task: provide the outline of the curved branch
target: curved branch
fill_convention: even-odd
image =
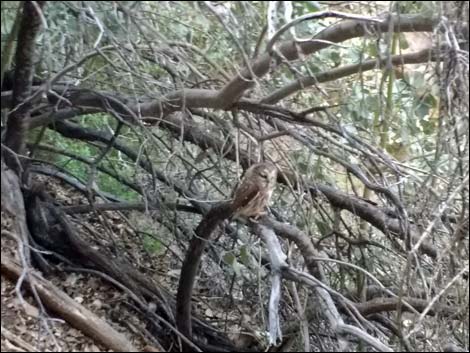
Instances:
[[[88,193],[86,184],[80,180],[66,171],[56,166],[53,167],[41,164],[32,164],[29,168],[29,172],[39,174],[50,176],[58,179],[71,186],[82,193],[86,195]],[[115,202],[125,202],[125,201],[116,196],[106,192],[93,188],[94,192],[101,197],[105,198],[107,200]]]
[[[201,260],[202,254],[211,235],[217,227],[220,224],[232,214],[231,204],[228,202],[214,207],[207,213],[197,227],[194,235],[191,241],[182,266],[178,288],[176,299],[176,321],[178,330],[191,340],[192,335],[191,312],[191,299],[196,277]]]
[[[51,146],[42,144],[36,146],[40,150],[49,152],[65,156],[87,165],[91,166],[95,163],[92,159],[85,157],[66,151],[57,149]],[[127,187],[133,190],[139,194],[143,194],[142,188],[136,184],[128,180],[122,175],[114,172],[108,168],[101,165],[97,165],[96,168],[101,172],[106,174]],[[32,144],[28,144],[28,147],[33,146]]]
[[[317,197],[321,194],[335,207],[346,210],[363,219],[386,234],[394,234],[405,240],[406,235],[397,219],[389,215],[380,208],[370,204],[361,199],[325,185],[317,184],[313,185],[300,185],[301,189],[309,190],[313,197]],[[205,150],[211,147],[226,158],[233,161],[237,161],[237,155],[235,146],[221,141],[196,125],[173,114],[160,121],[160,126],[180,136],[183,127],[183,138]],[[61,122],[54,125],[54,129],[65,136],[92,141],[96,140],[107,143],[111,137],[107,133],[90,130],[69,122]],[[298,179],[294,174],[285,171],[278,176],[278,182],[288,185],[293,185],[297,189]],[[114,146],[134,161],[138,160],[136,152],[117,141]],[[428,242],[424,242],[419,249],[434,259],[437,255],[437,249]],[[241,165],[245,168],[252,164],[251,158],[248,153],[240,151],[238,157]],[[153,171],[148,161],[140,160],[141,167],[150,172]],[[411,237],[416,242],[419,238],[417,232],[411,227]],[[182,186],[175,185],[175,190],[183,195],[187,193]],[[165,176],[160,173],[156,176],[165,183],[171,185]],[[325,126],[325,128],[332,129],[337,132],[335,128]],[[250,108],[248,103],[245,108]],[[307,120],[314,123],[313,119]]]
[[[184,108],[204,108],[223,109],[225,105],[224,102],[219,99],[219,93],[217,90],[199,89],[185,89],[176,91],[154,101],[140,104],[139,102],[133,107],[131,107],[132,110],[140,112],[143,117],[155,117],[160,118],[165,117],[169,114],[176,111],[184,110]]]
[[[423,31],[428,32],[432,30],[436,20],[418,15],[412,16],[404,15],[402,16],[391,16],[389,19],[377,24],[364,25],[362,21],[350,20],[339,23],[326,29],[314,37],[312,41],[298,43],[295,41],[287,41],[280,44],[277,50],[284,58],[290,61],[298,59],[302,56],[308,55],[327,47],[334,43],[342,42],[357,37],[367,34],[370,29],[383,32],[388,32],[390,20],[394,22],[393,30],[397,32],[418,32]],[[253,78],[250,72],[251,71],[258,77],[262,77],[271,69],[281,64],[279,63],[273,63],[273,57],[269,52],[263,55],[251,65],[251,70],[245,69],[242,71],[225,86],[219,91],[218,100],[226,106],[230,106],[234,102],[248,89],[254,84]]]
[[[298,91],[322,82],[328,82],[357,73],[384,67],[388,63],[388,59],[385,58],[380,60],[369,60],[359,64],[353,64],[318,73],[313,77],[303,77],[293,81],[278,89],[261,100],[261,102],[269,104],[274,104],[292,94]],[[391,64],[397,66],[407,64],[414,64],[437,60],[435,54],[432,48],[428,48],[417,52],[401,55],[395,55],[391,57]]]
[[[234,78],[225,86],[219,90],[199,89],[184,89],[170,93],[151,102],[137,103],[130,105],[131,110],[145,117],[164,117],[173,112],[188,108],[201,108],[228,109],[253,83],[251,71],[258,77],[265,75],[271,67],[273,57],[268,52],[253,63],[250,69],[246,69]],[[288,41],[281,43],[278,49],[279,53],[288,60],[298,59],[302,55],[309,55],[334,43],[365,35],[367,30],[362,21],[348,20],[328,28],[321,32],[311,41],[299,43],[295,41]],[[431,31],[435,20],[420,16],[394,16],[390,19],[396,23],[393,27],[396,32],[419,31]],[[384,32],[388,30],[389,20],[371,25],[373,29]],[[96,96],[94,104],[86,104],[87,100],[77,101],[76,105],[85,105],[96,106]],[[2,92],[2,107],[8,96]],[[97,55],[95,51],[88,55]],[[121,106],[117,111],[123,111]],[[82,61],[88,57],[86,55]]]
[[[151,210],[159,210],[163,207],[180,211],[199,214],[198,210],[191,206],[174,203],[164,203],[161,205],[156,205],[140,202],[110,202],[106,203],[95,203],[93,206],[89,205],[83,205],[65,206],[61,209],[66,213],[70,214],[85,213],[92,212],[93,210],[106,211],[138,211],[145,212]]]
[[[106,347],[114,351],[129,352],[139,352],[136,348],[123,333],[118,332],[105,321],[77,302],[64,292],[45,279],[35,271],[31,271],[26,282],[28,290],[33,291],[35,290],[48,308],[50,311],[57,313],[61,316],[72,326],[81,331],[88,336],[95,339]],[[1,274],[16,280],[20,277],[22,269],[20,265],[15,262],[10,256],[2,251],[1,256]]]
[[[309,13],[299,17],[287,23],[280,28],[272,37],[269,41],[266,47],[266,52],[270,53],[275,43],[280,37],[284,33],[290,28],[304,21],[308,20],[332,17],[355,20],[358,21],[372,22],[379,23],[383,21],[381,20],[363,16],[355,15],[333,11],[323,11],[321,12]]]
[[[357,216],[371,224],[373,226],[380,230],[385,234],[394,234],[402,239],[406,239],[406,234],[404,233],[399,220],[391,218],[379,208],[361,199],[330,187],[326,185],[320,185],[319,184],[310,187],[310,191],[313,197],[318,197],[319,195],[318,191],[320,191],[334,207],[347,210]],[[437,258],[437,249],[430,242],[423,242],[420,246],[420,251],[433,258]],[[414,244],[420,239],[418,230],[413,227],[410,227],[411,236]]]
[[[318,257],[316,256],[317,252],[308,236],[291,225],[284,224],[265,217],[261,219],[261,223],[275,230],[277,234],[293,241],[297,246],[303,257],[308,270],[311,275],[304,274],[303,277],[307,276],[311,279],[304,278],[308,282],[312,281],[312,285],[317,294],[320,299],[320,304],[332,328],[338,335],[340,340],[343,335],[348,334],[355,336],[379,350],[386,352],[393,351],[388,347],[367,333],[351,325],[346,324],[339,313],[331,296],[325,279],[323,267],[321,263],[317,261]],[[298,272],[290,268],[283,268],[284,271],[290,274]],[[301,276],[296,276],[298,280]]]
[[[150,102],[129,104],[132,111],[139,112],[142,117],[150,117],[142,119],[148,122],[166,117],[173,112],[179,111],[183,108],[197,108],[228,109],[227,105],[220,99],[216,90],[200,89],[182,89]],[[265,104],[272,104],[300,90],[320,82],[326,82],[351,75],[361,71],[366,71],[381,67],[387,63],[387,59],[383,59],[378,62],[372,59],[361,64],[353,64],[320,73],[313,77],[304,77],[287,84],[260,101]],[[52,113],[48,113],[31,119],[31,129],[57,120],[65,120],[78,115],[100,111],[100,106],[103,110],[106,96],[92,92],[73,89],[67,93],[69,100],[75,105],[79,106]],[[415,53],[394,56],[390,59],[393,65],[414,64],[436,59],[432,49],[426,49]],[[255,112],[261,109],[266,109],[265,105],[248,101],[240,101],[236,106],[240,109]],[[125,117],[130,114],[115,103],[108,101],[112,108]],[[2,92],[2,108],[10,103],[11,92]],[[297,117],[297,122],[311,124],[316,124],[308,119],[301,119]],[[269,108],[279,110],[278,106]],[[282,118],[276,115],[275,117]]]
[[[357,310],[365,316],[386,311],[397,311],[400,304],[400,298],[389,298],[380,297],[372,300],[361,303],[356,303],[354,304]],[[459,312],[459,308],[450,306],[448,305],[441,304],[437,305],[426,314],[433,316],[438,314],[446,317],[453,316],[453,317],[463,315]],[[429,304],[429,301],[423,299],[408,297],[403,297],[401,299],[411,306],[419,312],[423,312]],[[401,305],[402,310],[409,311],[408,307]]]

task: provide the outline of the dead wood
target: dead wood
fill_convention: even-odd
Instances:
[[[27,200],[28,224],[33,236],[41,246],[58,253],[69,260],[75,265],[100,271],[114,280],[109,282],[120,290],[126,287],[126,292],[131,292],[139,309],[153,325],[159,334],[172,332],[182,337],[180,333],[174,328],[174,314],[175,302],[171,295],[148,277],[141,273],[123,258],[117,257],[108,250],[102,248],[97,250],[80,237],[74,226],[67,218],[65,212],[53,204],[53,199],[41,188],[35,187],[24,192]],[[206,350],[232,351],[233,346],[228,339],[201,321],[190,317],[198,331],[198,337],[195,341],[196,346]],[[149,308],[150,301],[157,303],[156,312],[151,312]],[[206,342],[211,342],[210,348]]]
[[[125,336],[115,330],[107,323],[98,317],[93,313],[75,301],[66,294],[36,272],[31,269],[30,276],[24,281],[28,288],[34,287],[47,308],[66,320],[72,326],[81,331],[88,336],[98,341],[106,347],[115,351],[130,352],[137,352],[137,350],[129,341]],[[7,255],[2,252],[1,257],[1,273],[15,281],[21,276],[22,271],[22,267]]]

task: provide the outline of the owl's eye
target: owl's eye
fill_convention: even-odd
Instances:
[[[265,172],[261,172],[260,175],[261,177],[267,179],[268,178],[268,174]]]

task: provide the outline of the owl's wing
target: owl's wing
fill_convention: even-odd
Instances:
[[[234,211],[244,207],[259,193],[259,189],[256,183],[246,181],[239,186],[236,190],[234,194],[234,198],[232,203],[232,207]]]

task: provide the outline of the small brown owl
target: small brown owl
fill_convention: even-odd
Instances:
[[[235,217],[240,216],[257,218],[264,214],[265,209],[268,205],[274,188],[276,183],[277,175],[277,170],[273,163],[268,162],[256,164],[248,168],[243,178],[235,190],[233,195],[232,208]]]

